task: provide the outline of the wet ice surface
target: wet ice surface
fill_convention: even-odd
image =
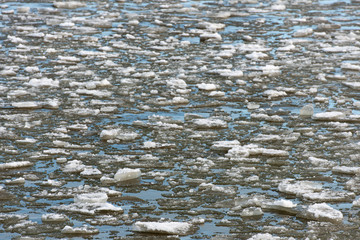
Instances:
[[[0,8],[0,152],[0,239],[31,237],[53,239],[74,237],[100,239],[149,238],[216,239],[342,239],[359,237],[360,175],[359,131],[360,113],[359,91],[360,52],[359,1],[261,1],[255,0],[211,1],[81,1],[55,2],[1,1]]]

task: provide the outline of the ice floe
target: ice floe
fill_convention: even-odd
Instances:
[[[192,232],[193,225],[189,223],[185,222],[145,222],[139,221],[134,223],[133,227],[133,231],[137,232],[152,233],[162,234],[179,235],[187,235],[191,230]]]

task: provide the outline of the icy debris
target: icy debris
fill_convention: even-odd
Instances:
[[[213,146],[212,144],[211,148],[213,150],[226,151],[234,147],[239,146],[240,146],[240,142],[238,140],[235,140],[231,141],[219,141],[213,142]]]
[[[0,164],[0,170],[8,169],[19,168],[25,167],[29,167],[33,165],[34,164],[29,161],[21,161],[17,162],[13,162],[5,163]]]
[[[84,225],[85,226],[80,227],[76,227],[66,226],[61,230],[61,233],[66,234],[98,234],[99,232],[99,230],[93,227]]]
[[[359,90],[360,88],[360,82],[342,82],[344,85],[356,90]]]
[[[355,198],[355,194],[351,192],[337,191],[328,190],[324,190],[320,192],[306,193],[302,195],[303,198],[309,200],[315,201],[332,202],[345,202],[350,201]]]
[[[202,41],[211,40],[222,41],[222,37],[219,33],[205,32],[201,34],[200,35],[200,40]]]
[[[14,179],[10,180],[6,180],[5,183],[5,184],[12,185],[16,185],[25,184],[25,179],[22,177],[21,177]]]
[[[315,204],[311,205],[305,209],[305,212],[301,213],[301,216],[306,218],[315,220],[320,221],[341,222],[343,219],[343,215],[340,211],[333,208],[332,207],[325,203],[317,203],[319,204]]]
[[[250,145],[240,146],[236,146],[230,149],[226,155],[225,156],[230,158],[247,157],[251,156],[252,155],[262,155],[272,157],[286,157],[289,155],[288,151],[282,150],[270,149],[262,148],[255,144],[248,144]]]
[[[214,84],[200,83],[202,84],[197,84],[197,87],[201,90],[212,91],[217,89],[217,86]]]
[[[312,104],[308,104],[306,105],[300,109],[300,116],[312,116],[314,112],[314,109]]]
[[[271,90],[267,90],[263,93],[265,97],[266,95],[269,99],[279,97],[287,96],[287,93],[283,91]]]
[[[141,172],[140,169],[136,169],[122,168],[124,169],[119,169],[114,176],[114,179],[117,181],[125,181],[139,178],[141,176]]]
[[[107,212],[115,214],[123,213],[123,209],[120,207],[118,207],[106,202],[105,203],[99,202],[87,203],[89,202],[76,202],[78,203],[74,203],[67,205],[63,205],[55,206],[51,207],[56,210],[64,211],[69,212],[73,212],[88,215],[94,215],[99,214],[102,212]]]
[[[77,1],[70,1],[68,2],[55,2],[53,3],[56,8],[75,9],[76,8],[85,7],[86,5],[86,3]]]
[[[236,190],[234,188],[230,187],[223,187],[215,185],[211,183],[201,183],[199,186],[199,190],[209,190],[215,192],[219,192],[231,195],[236,194]]]
[[[30,109],[41,108],[41,103],[39,102],[27,101],[25,102],[13,102],[11,105],[15,108],[25,108]]]
[[[80,174],[81,176],[88,177],[99,177],[103,174],[102,173],[99,169],[91,167],[85,167],[85,168]]]
[[[331,112],[326,112],[318,113],[313,115],[313,118],[317,120],[324,120],[326,121],[337,120],[345,118],[345,114],[342,112],[337,111],[333,111]]]
[[[241,217],[252,217],[259,216],[263,215],[263,212],[261,208],[259,207],[251,207],[247,208],[243,209],[243,210],[240,214]]]
[[[322,190],[322,185],[319,183],[314,182],[310,181],[297,181],[289,179],[285,179],[279,184],[278,188],[280,192],[288,193],[289,194],[293,194],[297,196],[302,196],[305,194],[309,193],[318,192]]]
[[[359,174],[360,172],[360,167],[356,167],[340,166],[336,166],[332,168],[332,170],[334,173],[347,174]]]
[[[106,193],[102,192],[98,192],[96,193],[87,193],[79,194],[74,197],[74,202],[77,203],[106,203],[108,198],[108,196]]]
[[[59,87],[59,81],[57,80],[53,80],[49,78],[43,77],[45,78],[38,79],[34,78],[30,80],[27,84],[28,85],[32,87]]]
[[[62,214],[51,213],[49,214],[43,214],[41,217],[42,222],[65,222],[69,220],[69,219],[66,215]]]
[[[296,206],[298,205],[289,200],[281,199],[280,200],[276,200],[271,202],[264,203],[262,207],[265,209],[278,211],[287,212],[293,214],[297,213],[296,212]]]
[[[251,113],[251,118],[261,120],[272,122],[284,122],[285,120],[281,117],[277,115],[270,116],[266,114],[262,113]]]
[[[246,239],[249,240],[281,240],[281,238],[277,236],[274,236],[269,233],[259,233],[255,235],[250,238]]]
[[[226,25],[222,23],[217,23],[203,22],[199,22],[198,27],[200,28],[207,29],[213,31],[221,30],[221,29],[225,28]]]
[[[187,87],[187,83],[183,80],[181,79],[171,79],[167,81],[167,85],[171,88],[176,88],[185,89]]]
[[[138,232],[150,233],[161,234],[180,235],[185,236],[183,235],[188,235],[192,230],[193,229],[193,225],[189,223],[183,222],[143,222],[139,221],[134,223],[133,227],[133,231]]]
[[[335,163],[328,161],[329,160],[313,157],[309,157],[309,162],[313,165],[317,167],[328,168],[332,168]]]
[[[265,53],[261,52],[254,52],[250,53],[245,55],[245,56],[247,59],[256,60],[256,61],[269,58],[269,55]]]
[[[305,37],[311,35],[313,33],[313,29],[311,28],[307,28],[303,29],[300,29],[296,31],[293,35],[295,37]]]
[[[62,170],[65,172],[71,173],[80,172],[84,170],[85,169],[85,165],[81,162],[83,161],[77,160],[73,160],[68,162],[67,163],[63,168]]]
[[[116,139],[124,141],[130,141],[135,139],[139,137],[139,134],[135,132],[128,130],[123,129],[121,128],[117,128],[119,129],[102,130],[102,131],[100,134],[100,138],[103,140],[111,140]]]
[[[196,128],[227,128],[228,126],[227,122],[224,121],[224,120],[213,118],[208,118],[206,119],[195,119],[191,122],[195,125]]]
[[[267,65],[261,68],[263,73],[263,75],[269,76],[271,77],[275,76],[279,76],[281,73],[280,67],[278,66],[271,65]]]

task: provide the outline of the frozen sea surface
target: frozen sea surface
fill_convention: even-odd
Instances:
[[[0,5],[0,239],[316,239],[358,239],[360,235],[360,138],[359,134],[360,112],[360,12],[360,0],[321,0],[263,1],[259,0],[189,1],[138,0],[72,1],[13,1],[1,0]]]

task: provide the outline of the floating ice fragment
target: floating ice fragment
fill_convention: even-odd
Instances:
[[[11,104],[13,107],[18,108],[26,108],[30,109],[39,108],[41,107],[41,103],[37,102],[29,101],[25,101],[27,102],[15,102]]]
[[[101,172],[99,169],[90,167],[85,167],[85,169],[80,173],[82,176],[89,177],[100,177],[102,173]]]
[[[100,133],[100,137],[102,140],[106,140],[117,139],[124,141],[130,141],[135,139],[139,137],[139,134],[135,132],[130,131],[120,128],[118,129],[104,130]]]
[[[85,226],[80,227],[76,227],[66,226],[61,230],[61,233],[66,234],[98,234],[99,232],[99,230],[93,227],[87,226],[83,225]]]
[[[245,217],[252,217],[259,216],[263,215],[263,212],[261,208],[257,207],[251,207],[247,208],[243,209],[243,210],[240,214],[240,216]]]
[[[114,176],[114,179],[117,181],[125,181],[139,178],[141,176],[141,172],[140,169],[133,169],[125,168],[123,169],[119,169]]]
[[[360,88],[360,82],[342,82],[344,85],[356,90],[359,90]]]
[[[255,235],[250,238],[246,239],[249,240],[281,240],[281,238],[277,236],[274,236],[268,233],[259,233]]]
[[[195,119],[193,120],[193,124],[194,124],[196,128],[227,128],[228,125],[227,124],[224,120],[212,118],[207,118],[209,119]]]
[[[59,81],[57,80],[53,80],[45,77],[40,79],[36,79],[34,78],[32,79],[26,84],[33,87],[59,87]]]
[[[51,213],[49,214],[43,214],[41,217],[42,222],[64,222],[69,220],[69,219],[66,215],[62,214]]]
[[[218,141],[214,142],[212,146],[211,147],[212,150],[219,150],[221,151],[228,150],[234,147],[239,146],[240,146],[240,142],[238,140],[235,140],[231,141]]]
[[[5,163],[0,164],[0,170],[7,169],[17,168],[28,167],[33,165],[34,164],[29,161],[21,161],[17,162],[13,162]]]
[[[77,1],[70,1],[68,2],[54,2],[54,7],[59,8],[69,9],[73,9],[83,7],[87,6],[86,5],[86,3]]]
[[[314,115],[313,116],[314,119],[319,120],[329,120],[327,121],[343,119],[345,116],[346,115],[342,112],[337,111],[333,111],[331,112],[326,112],[318,113]]]
[[[167,85],[171,88],[178,88],[185,89],[187,86],[186,82],[184,80],[180,79],[172,79],[167,81]]]
[[[284,179],[279,185],[278,188],[280,192],[297,195],[297,196],[301,196],[307,193],[310,193],[323,190],[322,189],[322,185],[320,183],[309,181],[296,181],[288,179]]]
[[[320,203],[318,204],[314,204],[309,206],[303,214],[303,217],[320,221],[340,222],[343,220],[343,215],[340,211],[333,208],[328,205],[329,204],[324,203]]]
[[[201,34],[200,35],[200,40],[203,41],[209,40],[209,39],[218,41],[222,41],[222,36],[218,33],[205,32]]]
[[[212,91],[217,89],[217,86],[215,84],[211,84],[201,83],[202,84],[197,84],[197,87],[201,90]]]
[[[340,166],[336,166],[332,168],[332,170],[334,173],[349,174],[359,174],[360,172],[360,167],[356,167]]]
[[[263,72],[263,75],[266,75],[271,77],[280,75],[281,73],[280,67],[278,66],[271,65],[267,65],[261,68]]]
[[[77,160],[73,160],[68,162],[66,162],[68,163],[64,166],[62,170],[65,172],[73,173],[78,172],[80,172],[84,170],[85,166],[82,162],[82,161]]]
[[[300,29],[296,31],[293,35],[295,37],[305,37],[311,35],[313,33],[313,29],[311,28],[307,28],[303,29]]]
[[[145,222],[137,221],[133,226],[133,231],[137,232],[154,233],[161,234],[182,235],[187,235],[192,229],[192,224],[184,222]]]
[[[314,109],[312,104],[307,104],[309,105],[306,105],[300,109],[300,116],[312,116],[314,112]]]
[[[306,193],[301,196],[305,199],[314,201],[333,202],[345,202],[350,201],[355,198],[355,194],[351,192],[337,191],[327,190],[325,190],[321,192]]]
[[[108,198],[108,196],[106,193],[100,192],[96,192],[98,193],[85,193],[77,195],[74,198],[74,202],[77,203],[106,203]]]

